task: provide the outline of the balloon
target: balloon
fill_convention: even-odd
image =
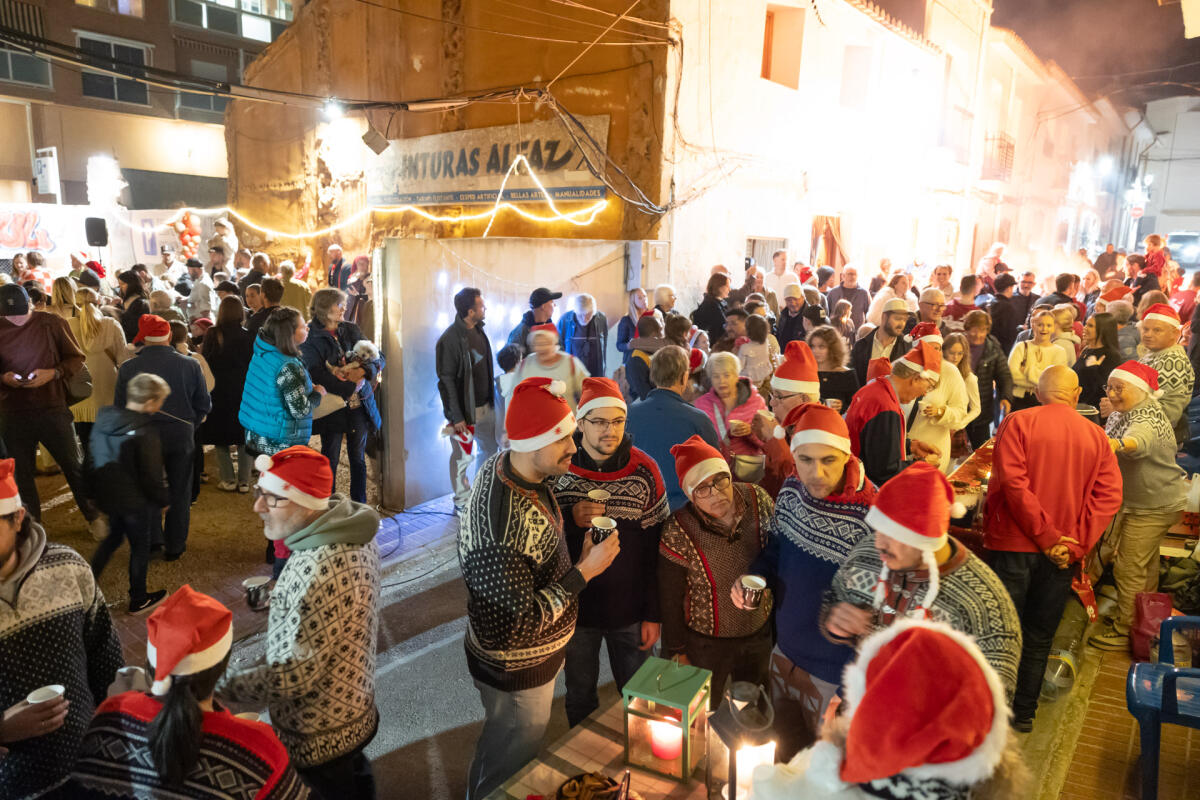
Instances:
[[[185,229],[185,224],[181,221],[177,221],[172,225],[177,234],[183,233]]]

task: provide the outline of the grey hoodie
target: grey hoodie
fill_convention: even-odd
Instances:
[[[349,544],[362,545],[372,541],[379,526],[379,515],[367,505],[358,503],[339,493],[330,496],[330,507],[305,527],[287,537],[284,543],[290,550],[299,551],[335,544]]]
[[[39,523],[31,519],[29,527],[29,536],[18,538],[17,549],[18,562],[15,570],[5,579],[0,582],[0,599],[11,606],[15,605],[15,601],[18,589],[25,577],[36,564],[41,557],[46,545],[46,533]]]

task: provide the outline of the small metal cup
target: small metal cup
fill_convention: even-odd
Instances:
[[[745,606],[750,610],[756,610],[760,607],[763,594],[767,587],[765,579],[760,576],[747,574],[740,577],[739,581]]]
[[[268,588],[270,578],[263,576],[256,576],[247,579],[242,582],[243,587],[246,591],[247,602],[250,608],[255,611],[266,610],[270,602],[270,592]]]
[[[605,516],[592,517],[591,524],[593,544],[601,544],[617,527],[616,521]]]

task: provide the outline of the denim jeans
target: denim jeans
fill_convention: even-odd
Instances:
[[[128,539],[130,548],[129,572],[130,594],[131,604],[145,598],[150,545],[150,518],[160,514],[160,508],[148,506],[136,511],[109,514],[110,534],[100,543],[92,559],[91,567],[94,576],[98,579],[110,559],[124,539]]]
[[[244,447],[236,447],[238,463],[236,477],[230,447],[219,445],[214,448],[221,482],[235,482],[239,484],[249,484],[252,472],[254,458],[247,453]]]
[[[1015,691],[1012,702],[1014,719],[1029,720],[1035,716],[1051,646],[1071,590],[1072,568],[1059,569],[1042,553],[993,551],[987,554],[988,563],[1009,592],[1020,620],[1023,643]]]
[[[71,413],[67,408],[61,408],[35,412],[7,414],[0,418],[0,431],[9,454],[15,461],[15,474],[18,491],[24,504],[36,520],[41,520],[41,506],[35,480],[37,446],[40,442],[59,466],[84,517],[90,521],[100,515],[88,494],[82,471],[82,456]]]
[[[555,684],[553,679],[540,686],[520,691],[506,692],[475,680],[485,712],[485,720],[468,773],[467,800],[481,800],[501,785],[538,754],[549,721]]]
[[[321,452],[328,460],[336,480],[337,469],[340,458],[343,438],[345,438],[348,453],[350,477],[350,500],[361,503],[366,503],[366,482],[367,478],[365,456],[366,441],[370,430],[370,422],[363,407],[345,409],[346,416],[347,431],[335,430],[321,433]]]
[[[573,727],[583,721],[599,704],[597,689],[600,667],[600,648],[602,641],[606,643],[609,662],[618,693],[648,657],[648,651],[639,650],[641,642],[641,622],[613,630],[577,627],[565,650],[566,712],[569,725]]]

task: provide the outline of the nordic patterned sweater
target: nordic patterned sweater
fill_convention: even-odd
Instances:
[[[97,702],[103,699],[124,658],[103,596],[86,561],[68,546],[47,543],[42,528],[34,523],[18,537],[18,568],[6,581],[0,582],[0,709],[10,708],[23,700],[33,690],[49,684],[63,684],[70,706],[65,723],[53,733],[7,744],[8,754],[0,760],[0,797],[9,800],[37,797],[66,781]]]
[[[560,477],[555,484],[554,494],[563,511],[565,536],[571,560],[577,560],[582,553],[583,539],[590,529],[576,524],[571,512],[575,505],[588,499],[588,492],[599,488],[611,494],[605,504],[607,515],[616,521],[621,550],[613,563],[600,575],[595,576],[579,596],[578,627],[612,630],[645,621],[660,622],[656,573],[660,530],[668,514],[664,483],[656,463],[643,451],[633,446],[628,434],[615,453],[601,464],[593,460],[582,445],[581,434],[576,433],[577,450],[568,473]]]
[[[854,650],[845,644],[832,642],[821,635],[819,621],[824,593],[831,585],[834,575],[858,542],[873,537],[864,517],[875,500],[876,489],[866,478],[859,460],[851,457],[846,464],[845,485],[842,492],[820,499],[814,498],[796,477],[787,478],[776,500],[766,547],[748,572],[764,576],[775,595],[775,621],[778,647],[789,660],[811,674],[830,683],[841,684],[843,667],[854,657]]]
[[[1154,369],[1159,373],[1159,386],[1163,393],[1158,401],[1174,431],[1177,445],[1180,445],[1189,438],[1188,420],[1185,412],[1192,395],[1195,373],[1185,350],[1181,345],[1177,344],[1158,351],[1144,351],[1138,360]]]
[[[465,644],[469,672],[477,680],[502,691],[516,691],[541,686],[555,678],[565,659],[565,648],[574,632],[578,608],[578,596],[587,584],[582,574],[571,564],[563,531],[563,517],[547,482],[533,484],[519,478],[509,467],[509,451],[501,451],[482,464],[459,522],[458,549],[461,570],[468,592],[468,625]]]
[[[328,509],[303,529],[286,537],[285,543],[292,551],[271,595],[265,658],[240,671],[228,671],[216,689],[220,698],[236,702],[266,704],[272,723],[297,768],[315,767],[352,752],[372,737],[379,721],[374,701],[375,666],[378,628],[379,552],[374,540],[379,517],[371,508],[334,493]]]
[[[952,555],[939,569],[940,588],[930,610],[930,617],[974,637],[982,653],[1004,683],[1009,699],[1013,694],[1022,647],[1020,623],[1009,593],[992,570],[951,536]],[[875,546],[874,537],[866,537],[856,545],[834,577],[830,590],[826,593],[821,615],[821,631],[832,641],[851,644],[830,634],[824,622],[833,605],[844,602],[863,608],[873,608],[874,593],[883,565]],[[917,612],[929,588],[926,570],[891,573],[885,603],[875,614],[870,632],[884,628],[897,617]]]

